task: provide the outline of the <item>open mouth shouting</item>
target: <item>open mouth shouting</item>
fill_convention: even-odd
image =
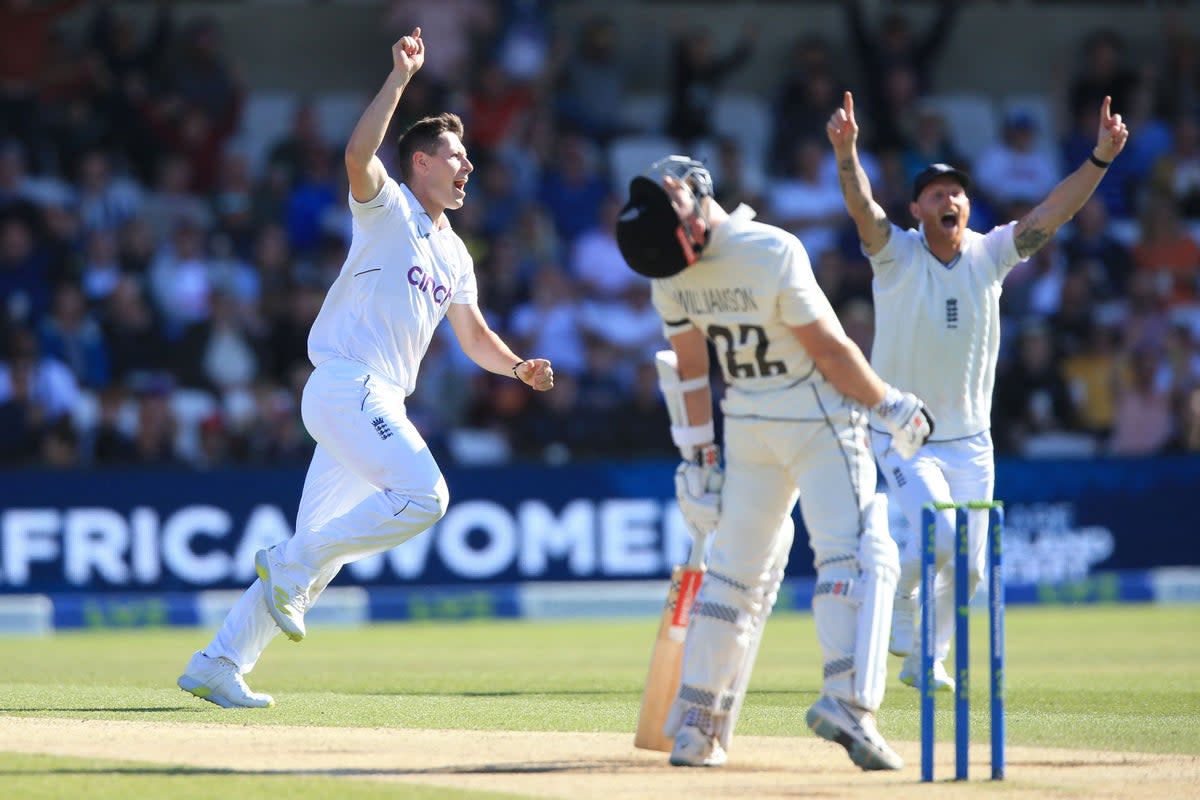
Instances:
[[[461,195],[465,196],[465,187],[467,183],[467,178],[462,178],[455,180],[453,184],[456,192],[461,193]]]
[[[953,230],[959,225],[959,213],[955,209],[942,214],[940,218],[940,223],[943,229],[948,232]]]

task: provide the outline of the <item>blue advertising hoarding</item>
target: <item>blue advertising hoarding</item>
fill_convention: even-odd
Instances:
[[[0,476],[0,594],[184,592],[243,588],[253,580],[253,552],[289,536],[303,478],[303,472],[240,470],[215,472],[11,472]],[[672,462],[445,470],[452,496],[449,511],[434,529],[389,552],[348,566],[334,584],[384,587],[661,578],[686,555],[689,539],[673,499]],[[1000,461],[996,496],[1007,504],[1006,581],[1011,585],[1085,581],[1093,572],[1200,564],[1194,496],[1200,491],[1200,458],[1182,457],[1148,460]],[[788,571],[789,578],[811,575],[811,556],[800,524]]]

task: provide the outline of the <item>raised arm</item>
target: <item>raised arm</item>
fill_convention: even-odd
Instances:
[[[386,169],[376,154],[382,142],[400,98],[410,79],[423,66],[425,49],[420,30],[417,26],[410,36],[403,37],[392,46],[393,68],[384,84],[358,121],[347,144],[344,155],[351,194],[358,202],[367,202],[378,196],[387,177]]]
[[[1019,220],[1014,230],[1014,238],[1018,254],[1023,260],[1039,250],[1060,227],[1072,218],[1091,196],[1103,178],[1109,164],[1121,152],[1128,138],[1128,130],[1120,114],[1111,114],[1111,98],[1106,96],[1101,105],[1097,144],[1090,158],[1058,184],[1042,202]]]
[[[848,90],[844,95],[844,105],[833,113],[827,126],[827,134],[832,144],[837,161],[839,182],[847,210],[854,221],[860,238],[867,253],[872,256],[885,246],[891,234],[891,225],[884,210],[873,198],[869,180],[859,161],[856,147],[858,128],[854,114],[854,104],[852,95]]]

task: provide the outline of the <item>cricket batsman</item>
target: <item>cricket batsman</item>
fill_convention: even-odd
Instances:
[[[675,356],[680,398],[666,404],[687,412],[672,424],[672,435],[684,458],[676,473],[677,498],[690,528],[714,532],[706,573],[693,607],[684,650],[679,688],[662,732],[674,740],[669,763],[678,766],[723,765],[762,631],[780,586],[792,541],[791,513],[799,498],[817,573],[813,610],[822,654],[823,694],[807,712],[807,723],[819,736],[844,746],[853,762],[864,770],[896,770],[904,764],[879,733],[875,717],[885,690],[888,631],[899,568],[897,548],[887,532],[885,499],[876,497],[876,477],[867,428],[868,409],[884,423],[898,452],[910,458],[932,433],[933,419],[921,400],[882,381],[844,331],[814,277],[806,251],[793,234],[753,220],[755,212],[744,204],[729,214],[713,198],[712,177],[702,164],[685,156],[668,156],[634,179],[617,224],[618,246],[631,269],[652,279],[652,298]],[[725,381],[724,468],[714,436],[707,346],[712,343]]]

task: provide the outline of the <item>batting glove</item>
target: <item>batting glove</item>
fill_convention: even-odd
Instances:
[[[904,460],[910,460],[933,433],[935,422],[933,417],[922,400],[910,393],[902,393],[890,386],[884,400],[873,409],[892,436],[891,448]]]
[[[713,443],[697,448],[695,458],[681,462],[675,473],[676,496],[682,513],[693,533],[709,533],[714,530],[719,520],[721,508],[721,493],[724,477],[720,464],[720,448]]]

